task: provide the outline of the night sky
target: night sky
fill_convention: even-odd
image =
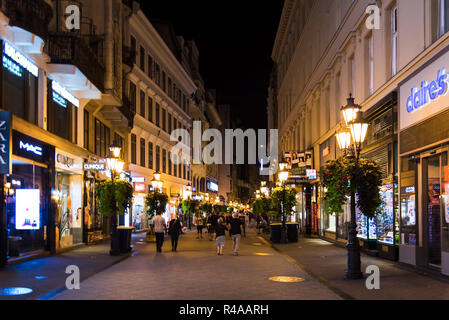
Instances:
[[[187,39],[195,40],[200,52],[200,72],[205,82],[206,88],[217,89],[218,103],[228,103],[232,106],[233,120],[241,119],[240,128],[266,128],[267,89],[269,82],[269,77],[272,66],[271,54],[282,10],[284,0],[231,0],[227,1],[211,0],[206,1],[192,0],[188,1],[184,0],[140,0],[141,8],[148,17],[171,22],[175,28],[175,32]]]

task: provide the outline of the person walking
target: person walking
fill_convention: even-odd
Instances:
[[[210,242],[211,241],[213,241],[213,237],[215,232],[215,227],[219,218],[214,212],[213,214],[209,215],[207,219],[207,228]]]
[[[217,245],[217,255],[223,255],[223,249],[225,245],[226,239],[226,232],[228,228],[226,226],[222,218],[219,218],[217,222],[214,227],[214,237],[216,241]]]
[[[162,252],[162,247],[163,245],[166,228],[166,223],[165,219],[161,216],[161,213],[158,213],[152,220],[151,224],[153,229],[155,233],[156,239],[157,252],[159,253]]]
[[[241,224],[243,228],[243,235],[246,239],[246,217],[243,211],[242,211],[239,216],[240,221],[241,219]]]
[[[203,234],[202,233],[204,226],[204,220],[202,216],[200,215],[198,215],[196,220],[197,230],[197,239],[203,238]]]
[[[172,251],[175,252],[177,251],[178,242],[180,234],[182,234],[182,227],[180,221],[176,215],[174,219],[170,221],[169,226],[169,231],[168,231],[170,235],[172,244]]]
[[[229,225],[231,236],[233,240],[233,246],[234,256],[238,256],[238,251],[241,239],[242,231],[243,233],[243,228],[242,223],[239,217],[239,215],[236,211],[233,215]]]

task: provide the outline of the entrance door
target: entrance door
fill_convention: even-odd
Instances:
[[[447,152],[435,153],[423,158],[423,169],[422,173],[423,181],[422,187],[423,193],[423,240],[424,248],[426,252],[427,263],[429,267],[437,268],[441,268],[442,258],[442,230],[444,206],[446,190],[445,189],[445,169],[447,166]]]

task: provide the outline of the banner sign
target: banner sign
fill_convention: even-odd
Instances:
[[[0,174],[11,174],[11,159],[10,161],[11,155],[11,121],[10,112],[4,111],[0,111]]]

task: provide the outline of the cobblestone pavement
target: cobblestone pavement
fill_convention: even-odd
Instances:
[[[262,300],[300,300],[341,299],[341,297],[318,282],[277,252],[261,239],[252,230],[247,232],[247,238],[242,240],[239,256],[232,256],[232,242],[228,237],[223,256],[217,256],[215,242],[207,240],[207,233],[204,239],[198,241],[193,232],[181,236],[178,252],[171,252],[170,240],[166,238],[162,254],[156,254],[155,245],[142,242],[136,244],[133,256],[82,282],[80,290],[66,290],[53,298],[59,300],[71,299],[80,300],[117,300],[121,299],[140,300]],[[299,277],[305,280],[301,282],[281,283],[268,280],[277,276]]]

